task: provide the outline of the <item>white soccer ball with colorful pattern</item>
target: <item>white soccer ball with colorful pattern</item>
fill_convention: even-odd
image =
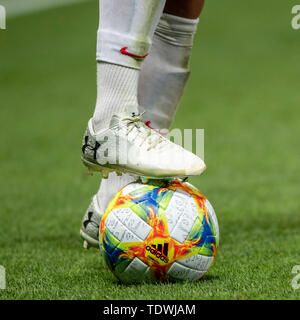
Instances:
[[[149,281],[158,281],[179,280],[194,281],[200,279],[207,271],[212,264],[217,252],[219,241],[219,230],[217,218],[212,206],[203,194],[198,191],[195,187],[188,183],[175,180],[172,184],[165,187],[135,183],[131,183],[119,191],[110,203],[101,220],[100,235],[105,260],[109,268],[118,279],[126,283]]]

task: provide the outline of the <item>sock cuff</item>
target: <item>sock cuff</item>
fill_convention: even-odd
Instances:
[[[136,39],[134,36],[126,35],[110,30],[103,30],[99,29],[97,33],[97,46],[96,59],[99,63],[101,61],[123,66],[136,69],[140,69],[142,64],[143,58],[147,56],[151,43],[149,38],[145,37],[142,39]],[[139,56],[142,58],[134,58],[133,55],[137,57]],[[121,53],[123,49],[125,53]]]
[[[167,21],[170,25],[172,27],[177,28],[180,30],[185,29],[183,30],[190,31],[195,31],[197,27],[198,21],[199,23],[199,18],[195,19],[192,19],[181,17],[166,13],[163,13],[160,20],[165,21]]]
[[[155,31],[155,35],[159,37],[163,41],[168,43],[172,45],[184,47],[192,47],[193,43],[194,35],[196,32],[199,20],[200,19],[190,19],[177,16],[165,13],[161,17],[157,27]]]
[[[163,11],[165,0],[100,0],[100,16],[97,40],[97,61],[102,61],[120,65],[136,69],[140,69],[143,61],[148,55],[155,29]]]

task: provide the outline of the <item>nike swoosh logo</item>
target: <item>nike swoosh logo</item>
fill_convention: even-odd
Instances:
[[[128,47],[124,47],[120,49],[120,52],[125,55],[132,57],[136,59],[145,59],[148,55],[148,53],[145,55],[144,56],[136,55],[127,51]]]
[[[150,129],[154,129],[155,128],[151,127],[151,121],[150,120],[145,122],[144,122],[146,126],[150,128]]]

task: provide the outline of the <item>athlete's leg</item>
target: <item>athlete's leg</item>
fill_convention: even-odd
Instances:
[[[189,63],[194,35],[196,31],[198,23],[198,17],[202,9],[204,0],[188,0],[184,1],[180,0],[168,0],[164,10],[165,14],[163,14],[157,27],[153,39],[153,43],[149,55],[142,65],[138,90],[138,98],[141,109],[146,110],[145,119],[151,121],[150,125],[159,129],[169,129],[175,114],[189,76]],[[83,226],[82,230],[89,234],[97,234],[98,226],[96,222],[104,212],[111,198],[125,185],[133,181],[133,178],[128,175],[124,175],[120,177],[115,174],[110,174],[109,179],[102,179],[99,191],[93,198],[93,200],[83,220]],[[97,241],[93,242],[97,245]]]
[[[97,44],[97,89],[98,87],[96,107],[93,118],[93,124],[96,132],[108,126],[112,115],[118,113],[122,113],[129,105],[136,114],[138,114],[137,91],[138,85],[138,81],[141,65],[149,50],[154,32],[164,7],[165,0],[100,0],[100,15]]]
[[[199,157],[159,135],[157,132],[146,127],[141,121],[138,106],[138,80],[142,61],[147,58],[153,34],[163,11],[165,0],[100,0],[100,22],[97,45],[98,75],[98,93],[96,106],[93,119],[89,121],[82,143],[82,160],[90,171],[101,171],[106,178],[109,172],[128,173],[148,179],[149,177],[157,179],[196,175],[200,175],[206,168],[204,162]],[[172,161],[172,166],[168,165]]]
[[[142,109],[146,110],[145,119],[150,121],[150,125],[155,128],[162,129],[169,129],[172,122],[190,74],[189,65],[194,37],[198,24],[198,18],[203,8],[204,0],[167,0],[164,12],[155,31],[149,57],[144,63],[142,69],[139,84],[139,103]]]

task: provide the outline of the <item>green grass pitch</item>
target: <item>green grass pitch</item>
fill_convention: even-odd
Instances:
[[[299,32],[290,27],[292,3],[285,1],[208,1],[201,18],[192,58],[192,75],[173,127],[186,128],[205,128],[205,159],[208,167],[203,176],[190,179],[213,203],[219,220],[221,236],[220,247],[215,263],[204,278],[196,283],[125,286],[118,283],[107,269],[97,250],[84,251],[78,232],[83,214],[99,184],[100,176],[88,177],[80,159],[81,139],[88,119],[92,114],[96,96],[96,83],[95,55],[98,8],[97,1],[55,9],[9,20],[6,31],[0,31],[0,236],[0,264],[7,269],[7,290],[0,290],[0,299],[300,299],[300,291],[291,287],[293,265],[300,265],[299,144],[300,110],[299,71]]]

